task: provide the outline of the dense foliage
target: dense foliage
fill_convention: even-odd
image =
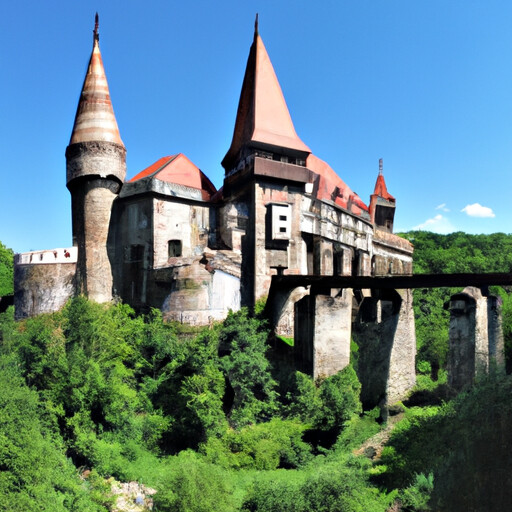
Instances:
[[[407,412],[407,419],[398,425],[383,452],[380,469],[383,473],[377,479],[388,488],[409,486],[406,498],[412,503],[416,497],[414,510],[467,511],[501,511],[509,508],[512,497],[512,460],[509,455],[512,449],[512,403],[510,399],[512,392],[512,378],[508,376],[492,376],[470,391],[460,395],[450,402],[435,408],[420,409],[414,408]],[[421,495],[418,491],[418,484],[432,494],[428,509],[423,495],[423,504],[420,505]]]
[[[13,281],[13,251],[5,246],[0,241],[0,297],[14,294],[13,293],[14,288]]]
[[[97,476],[143,481],[160,489],[155,498],[156,510],[276,510],[274,487],[287,487],[291,478],[297,495],[289,494],[289,507],[298,510],[322,510],[326,489],[333,492],[332,507],[348,507],[348,511],[361,509],[360,503],[373,503],[374,510],[384,511],[392,498],[368,484],[368,463],[348,456],[353,444],[346,442],[328,449],[337,438],[352,429],[351,439],[356,439],[354,422],[378,430],[376,421],[358,417],[362,407],[359,401],[360,385],[354,370],[349,366],[336,375],[316,383],[306,375],[297,372],[284,387],[273,378],[268,353],[266,322],[244,310],[230,314],[223,324],[197,332],[194,336],[181,336],[177,326],[164,323],[158,310],[143,318],[124,304],[100,305],[77,296],[59,313],[42,315],[15,323],[11,310],[0,316],[0,363],[11,370],[2,373],[5,399],[0,406],[13,408],[14,421],[27,422],[27,435],[35,444],[25,465],[14,464],[25,479],[35,479],[39,495],[26,484],[15,484],[17,500],[28,494],[38,501],[57,499],[63,510],[79,510],[83,500],[86,510],[101,510],[109,504],[94,479],[79,480],[75,468],[91,468]],[[0,438],[6,447],[26,441],[1,413]],[[64,484],[44,470],[39,450],[49,451],[47,459],[64,480]],[[0,459],[0,484],[7,477],[11,467]],[[26,396],[27,407],[17,410],[11,403]],[[5,496],[15,493],[6,483]]]
[[[12,309],[0,316],[0,509],[5,510],[107,511],[113,506],[106,477],[143,482],[157,489],[154,511],[217,512],[355,511],[384,512],[388,510],[423,511],[506,510],[510,499],[512,466],[506,455],[510,450],[512,422],[511,377],[493,377],[453,400],[433,407],[404,407],[404,418],[395,428],[380,460],[353,454],[370,436],[383,436],[377,421],[379,410],[361,414],[360,384],[351,365],[328,379],[315,382],[302,372],[291,374],[274,370],[269,359],[268,329],[263,318],[244,309],[230,314],[223,324],[195,332],[164,322],[158,310],[146,316],[136,316],[131,308],[123,304],[99,305],[77,296],[61,312],[14,322]],[[476,272],[509,271],[512,264],[512,236],[475,237],[461,233],[445,236],[415,231],[405,235],[415,243],[416,272]],[[415,291],[419,351],[418,368],[423,374],[445,377],[448,316],[442,305],[452,290]],[[512,341],[512,306],[507,289],[495,288],[502,298],[506,338]],[[423,396],[443,396],[428,375],[419,375]]]

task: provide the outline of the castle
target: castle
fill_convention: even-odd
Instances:
[[[73,247],[19,254],[15,258],[15,306],[17,319],[60,309],[71,296],[81,293],[100,303],[119,298],[139,311],[159,308],[166,319],[203,326],[226,317],[228,311],[251,305],[268,295],[272,275],[347,275],[358,276],[411,274],[413,247],[409,242],[393,234],[395,199],[386,189],[381,160],[375,188],[368,205],[323,161],[297,135],[277,78],[256,24],[242,87],[231,144],[222,162],[225,172],[223,187],[217,190],[205,174],[181,153],[161,158],[126,182],[126,152],[114,113],[100,50],[97,19],[91,55],[66,153],[67,186],[72,198]],[[310,294],[308,289],[300,288],[292,292],[277,322],[277,331],[284,336],[299,337],[296,326],[297,304]],[[331,306],[347,310],[342,323],[351,324],[353,297],[349,289],[329,298]],[[334,366],[347,364],[345,352]],[[409,299],[403,302],[412,316]],[[414,349],[412,349],[412,371],[414,375]]]

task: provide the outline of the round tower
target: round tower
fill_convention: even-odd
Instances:
[[[67,185],[72,197],[72,223],[73,245],[78,247],[78,256],[76,280],[77,292],[83,293],[96,302],[106,302],[112,300],[112,271],[109,259],[107,245],[113,201],[117,197],[126,174],[126,150],[120,136],[110,97],[109,90],[99,47],[98,16],[96,13],[92,52],[79,101],[70,142],[66,150]]]

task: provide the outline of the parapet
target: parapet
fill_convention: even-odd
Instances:
[[[76,263],[78,252],[77,247],[72,247],[68,248],[60,248],[48,250],[34,251],[16,254],[14,258],[14,262],[16,266],[21,265],[47,264],[64,263]]]

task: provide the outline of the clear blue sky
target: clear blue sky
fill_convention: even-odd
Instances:
[[[116,116],[127,151],[128,179],[162,156],[183,152],[220,187],[224,172],[219,164],[230,144],[242,79],[251,41],[255,12],[260,13],[260,31],[280,82],[298,134],[317,156],[325,160],[368,203],[382,157],[388,189],[397,199],[396,230],[408,230],[424,225],[438,233],[461,230],[473,233],[512,232],[511,192],[512,183],[512,2],[503,0],[358,0],[180,1],[160,0],[58,1],[23,0],[3,3],[0,36],[0,155],[2,183],[0,187],[0,240],[17,252],[71,245],[70,195],[65,186],[65,153],[91,48],[95,11],[100,13],[100,44]]]

